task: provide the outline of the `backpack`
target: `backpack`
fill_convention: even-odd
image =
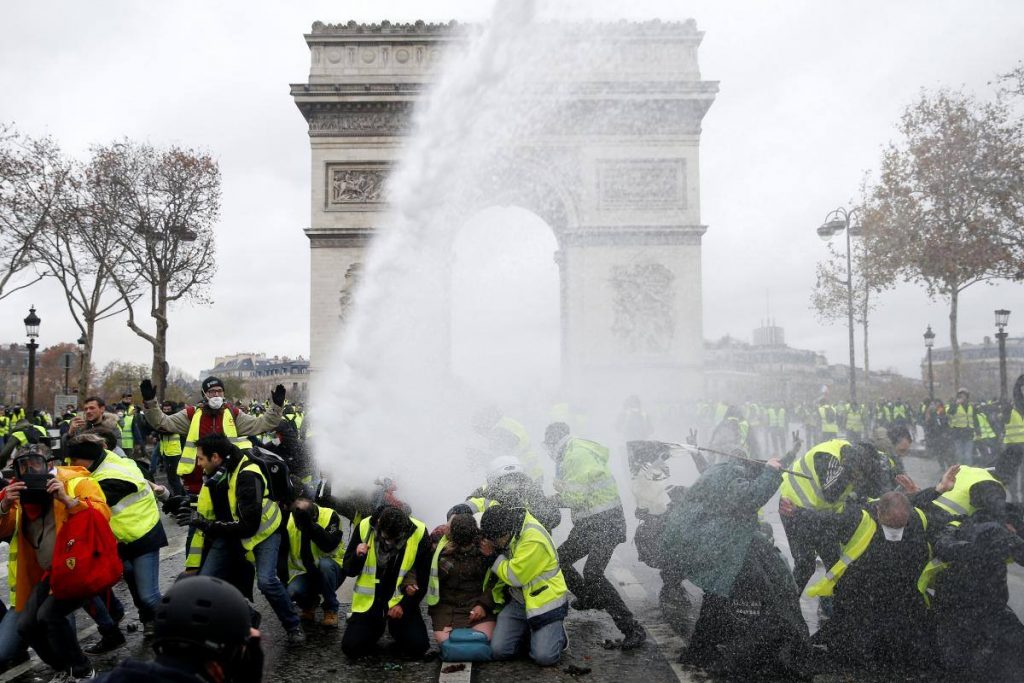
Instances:
[[[295,498],[297,493],[290,477],[289,469],[285,460],[275,453],[259,447],[254,447],[250,450],[245,452],[249,459],[259,467],[266,479],[269,498],[276,502],[291,503]]]
[[[51,590],[56,599],[75,601],[86,599],[106,591],[121,579],[123,568],[117,549],[117,543],[108,521],[87,498],[81,501],[88,508],[69,516],[56,535],[51,568],[49,575]]]

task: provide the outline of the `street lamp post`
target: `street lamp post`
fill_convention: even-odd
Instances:
[[[998,330],[996,336],[998,341],[999,359],[1000,393],[1000,401],[1003,406],[1007,405],[1008,401],[1007,380],[1006,349],[1006,340],[1008,335],[1005,329],[1007,325],[1010,311],[1005,309],[1000,309],[995,311],[995,321]]]
[[[39,328],[41,321],[37,315],[33,305],[28,315],[23,321],[26,327],[26,333],[30,340],[27,346],[28,352],[28,375],[26,395],[25,414],[27,419],[32,420],[32,416],[34,409],[35,353],[38,346],[35,340],[39,335]]]
[[[935,335],[929,324],[926,331],[923,335],[927,352],[928,376],[928,381],[929,401],[934,400],[934,384],[932,358],[932,348],[934,344]]]
[[[856,404],[855,354],[853,292],[851,246],[851,237],[860,236],[861,232],[860,227],[853,222],[853,216],[859,216],[856,208],[849,210],[841,207],[829,213],[821,226],[817,230],[818,236],[824,241],[828,241],[840,232],[845,232],[846,240],[846,251],[847,275],[846,279],[848,311],[849,354],[849,391],[851,404]]]

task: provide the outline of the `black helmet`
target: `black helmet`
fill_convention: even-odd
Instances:
[[[159,654],[164,648],[179,646],[200,647],[217,656],[227,654],[249,640],[251,625],[251,614],[248,602],[234,586],[214,577],[204,576],[191,576],[179,580],[164,594],[156,611],[154,648]]]

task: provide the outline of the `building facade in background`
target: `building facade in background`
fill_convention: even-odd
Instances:
[[[960,373],[960,385],[968,389],[976,400],[998,398],[1000,393],[999,360],[999,347],[996,339],[986,336],[981,343],[960,343],[961,368]],[[952,400],[958,388],[953,385],[953,355],[951,347],[932,348],[932,362],[936,397]],[[1024,337],[1008,337],[1006,341],[1007,373],[1008,392],[1012,392],[1014,382],[1024,371]],[[927,389],[928,380],[928,366],[926,355],[921,361],[921,379]]]

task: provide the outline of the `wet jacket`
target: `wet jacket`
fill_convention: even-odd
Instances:
[[[769,467],[763,467],[753,470],[751,466],[736,462],[724,462],[710,467],[685,494],[680,502],[668,511],[662,543],[662,556],[704,591],[726,596],[732,592],[734,583],[743,566],[751,542],[759,527],[757,511],[771,499],[781,484],[781,473]]]
[[[1008,530],[1003,523],[980,512],[968,518],[963,518],[959,524],[946,526],[937,536],[934,549],[936,558],[950,564],[939,573],[931,584],[935,591],[933,605],[940,611],[975,611],[1000,610],[1006,607],[1009,598],[1007,580],[1007,560],[1024,565],[1024,539]]]

